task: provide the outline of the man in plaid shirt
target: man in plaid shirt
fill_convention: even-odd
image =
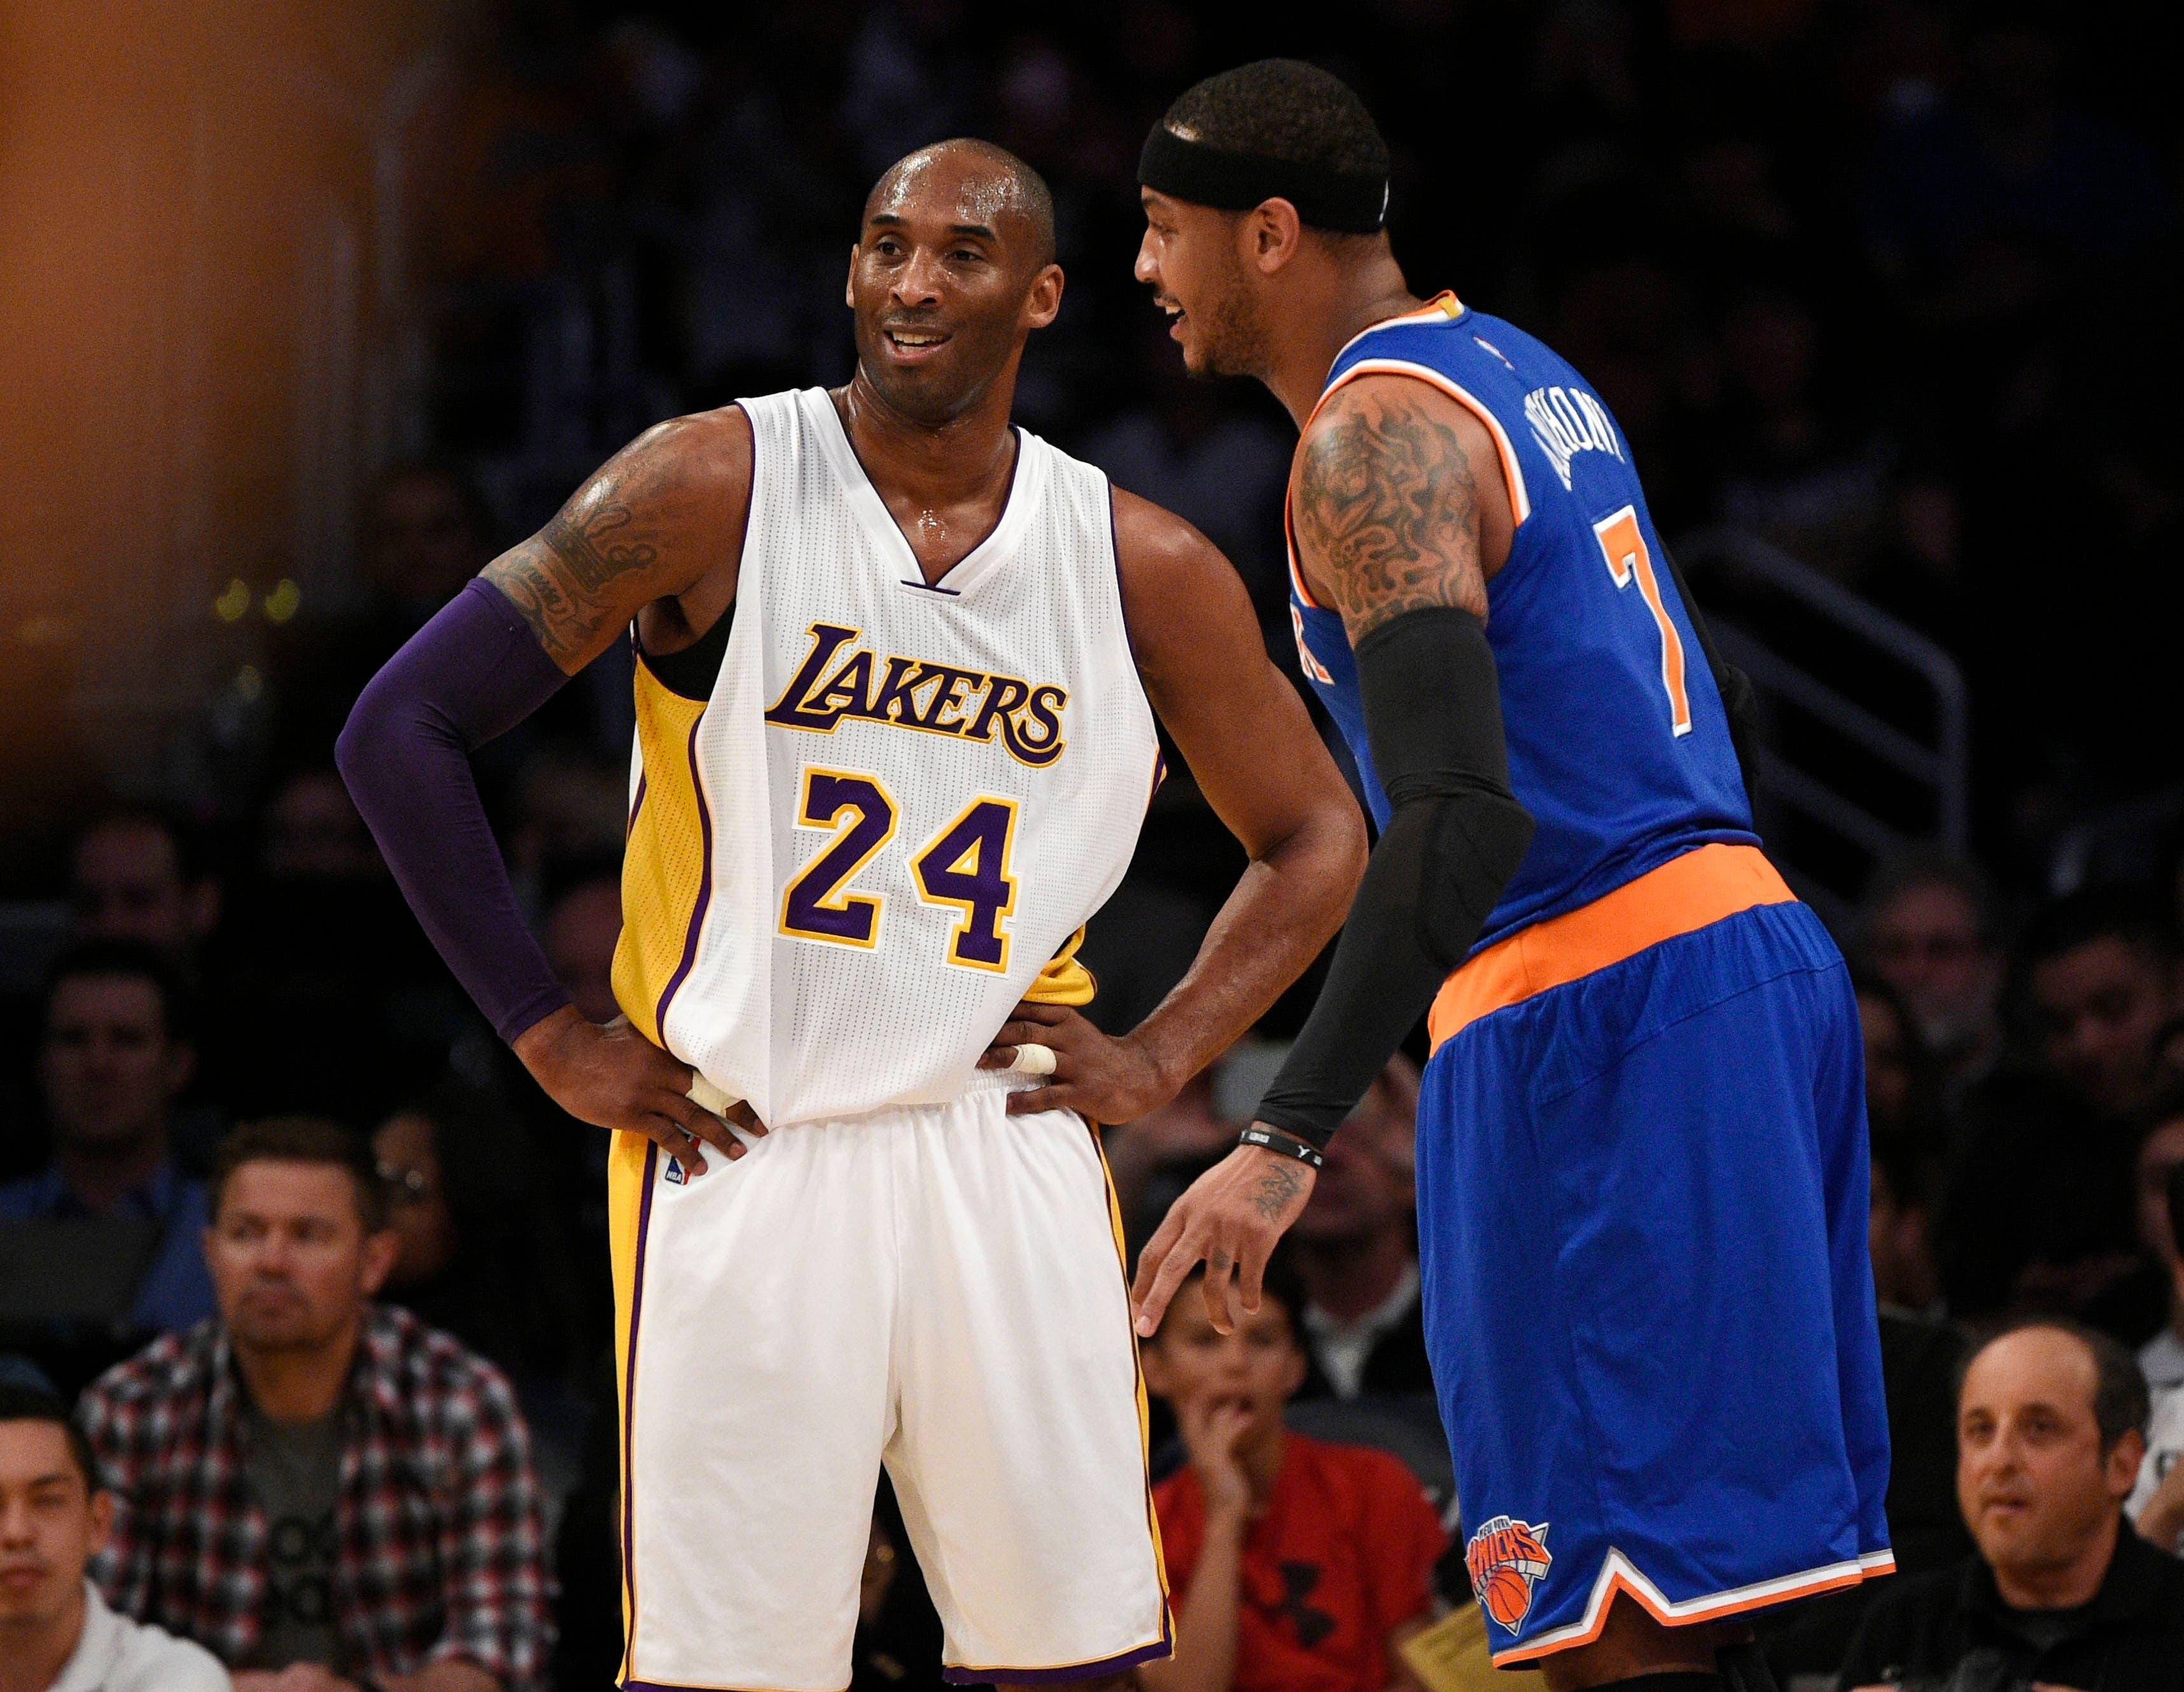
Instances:
[[[290,1118],[240,1127],[222,1148],[214,1179],[208,1247],[220,1314],[117,1366],[86,1391],[79,1414],[120,1506],[111,1545],[93,1572],[116,1611],[202,1642],[237,1670],[237,1692],[514,1692],[541,1684],[553,1639],[542,1522],[526,1432],[507,1381],[486,1361],[404,1311],[370,1301],[393,1261],[382,1185],[361,1143],[332,1124]]]

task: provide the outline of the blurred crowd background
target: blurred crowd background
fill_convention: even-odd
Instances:
[[[363,681],[499,549],[535,529],[586,470],[654,420],[850,373],[843,274],[866,187],[901,152],[954,132],[994,138],[1045,171],[1057,194],[1066,303],[1025,361],[1021,420],[1205,530],[1251,585],[1275,660],[1295,678],[1279,542],[1290,429],[1255,386],[1188,381],[1130,265],[1140,231],[1133,171],[1145,127],[1196,76],[1270,52],[1314,57],[1361,90],[1396,150],[1391,228],[1409,279],[1533,328],[1591,377],[1626,431],[1661,529],[1752,664],[1769,710],[1764,830],[1863,971],[1876,1172],[1873,1238],[1900,1429],[1906,1561],[1958,1554],[1947,1377],[1961,1331],[2059,1310],[2140,1347],[2157,1390],[2184,1385],[2184,1291],[2168,1197],[2184,1154],[2184,765],[2176,754],[2184,520],[2175,8],[2145,0],[1361,0],[1306,19],[1264,5],[814,0],[771,8],[524,0],[316,8],[204,0],[151,20],[100,3],[10,24],[7,251],[9,508],[0,521],[0,1216],[115,1221],[126,1274],[0,1246],[0,1343],[64,1392],[213,1306],[196,1239],[214,1147],[235,1122],[307,1113],[372,1136],[402,1245],[387,1294],[493,1362],[515,1383],[560,1550],[562,1684],[603,1685],[614,1611],[604,1134],[559,1116],[479,1021],[411,921],[332,768],[332,741]],[[491,813],[552,962],[587,1015],[607,1019],[631,719],[627,660],[613,656],[480,759]],[[1317,1395],[1436,1461],[1415,1322],[1407,1136],[1415,1078],[1398,1065],[1334,1155],[1301,1233]],[[1186,778],[1162,788],[1131,876],[1088,940],[1103,1026],[1126,1029],[1180,976],[1241,858]],[[1190,1174],[1223,1149],[1311,997],[1308,977],[1248,1042],[1165,1111],[1108,1136],[1139,1238]]]

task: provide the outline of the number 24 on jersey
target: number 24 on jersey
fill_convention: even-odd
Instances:
[[[870,775],[814,767],[805,769],[797,818],[800,827],[834,830],[833,838],[789,884],[784,894],[780,926],[789,935],[865,948],[877,943],[884,900],[850,890],[855,876],[894,838],[900,810],[878,779]],[[956,909],[959,919],[947,947],[948,962],[999,972],[1006,969],[1011,939],[1003,921],[1014,909],[1017,886],[1008,870],[1018,808],[1014,800],[981,795],[915,854],[911,866],[922,899]]]

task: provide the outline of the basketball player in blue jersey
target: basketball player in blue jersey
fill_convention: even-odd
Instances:
[[[1468,1566],[1498,1664],[1536,1662],[1555,1691],[1615,1685],[1658,1692],[1767,1683],[1739,1616],[1892,1568],[1882,1503],[1889,1462],[1866,1236],[1868,1177],[1859,1025],[1841,957],[1758,849],[1715,667],[1652,526],[1627,441],[1584,376],[1520,328],[1407,286],[1384,234],[1388,150],[1353,92],[1309,64],[1267,60],[1209,79],[1182,96],[1147,140],[1139,171],[1147,231],[1137,260],[1194,372],[1258,377],[1301,428],[1287,510],[1300,661],[1351,747],[1379,835],[1319,1000],[1239,1150],[1184,1195],[1143,1253],[1134,1289],[1145,1333],[1200,1259],[1217,1324],[1228,1321],[1230,1281],[1249,1309],[1270,1243],[1301,1209],[1326,1142],[1400,1040],[1431,1007],[1417,1149],[1424,1311],[1468,1539]]]
[[[1128,1121],[1163,1102],[1254,1021],[1334,934],[1365,859],[1363,822],[1301,702],[1269,661],[1240,579],[1196,532],[1010,423],[1024,344],[1060,308],[1050,197],[1034,172],[996,147],[954,141],[900,160],[872,191],[849,259],[858,366],[845,387],[758,396],[652,429],[595,473],[548,526],[493,564],[368,687],[341,739],[341,765],[408,898],[451,966],[543,1088],[571,1115],[617,1131],[610,1173],[622,1412],[623,1687],[828,1692],[846,1684],[876,1478],[885,1464],[945,1627],[948,1678],[1123,1689],[1136,1664],[1170,1654],[1172,1629],[1146,1481],[1143,1401],[1112,1192],[1089,1122]],[[468,750],[524,717],[613,642],[634,637],[638,732],[615,990],[624,1016],[597,1026],[568,1003],[521,921],[471,776]],[[1094,989],[1072,938],[1122,877],[1157,773],[1156,714],[1252,860],[1185,980],[1134,1031],[1112,1038],[1078,1013]]]

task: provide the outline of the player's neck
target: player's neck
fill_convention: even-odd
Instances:
[[[1384,242],[1369,259],[1351,264],[1326,264],[1294,279],[1292,298],[1285,303],[1273,332],[1271,365],[1262,379],[1301,430],[1320,398],[1334,358],[1352,338],[1373,325],[1416,309],[1424,303],[1411,292],[1399,265]]]
[[[849,384],[832,394],[849,439],[863,468],[883,497],[895,495],[930,508],[973,503],[982,497],[1005,497],[1016,452],[1010,421],[1013,381],[997,381],[964,411],[936,425],[911,418],[889,404],[859,369]]]

